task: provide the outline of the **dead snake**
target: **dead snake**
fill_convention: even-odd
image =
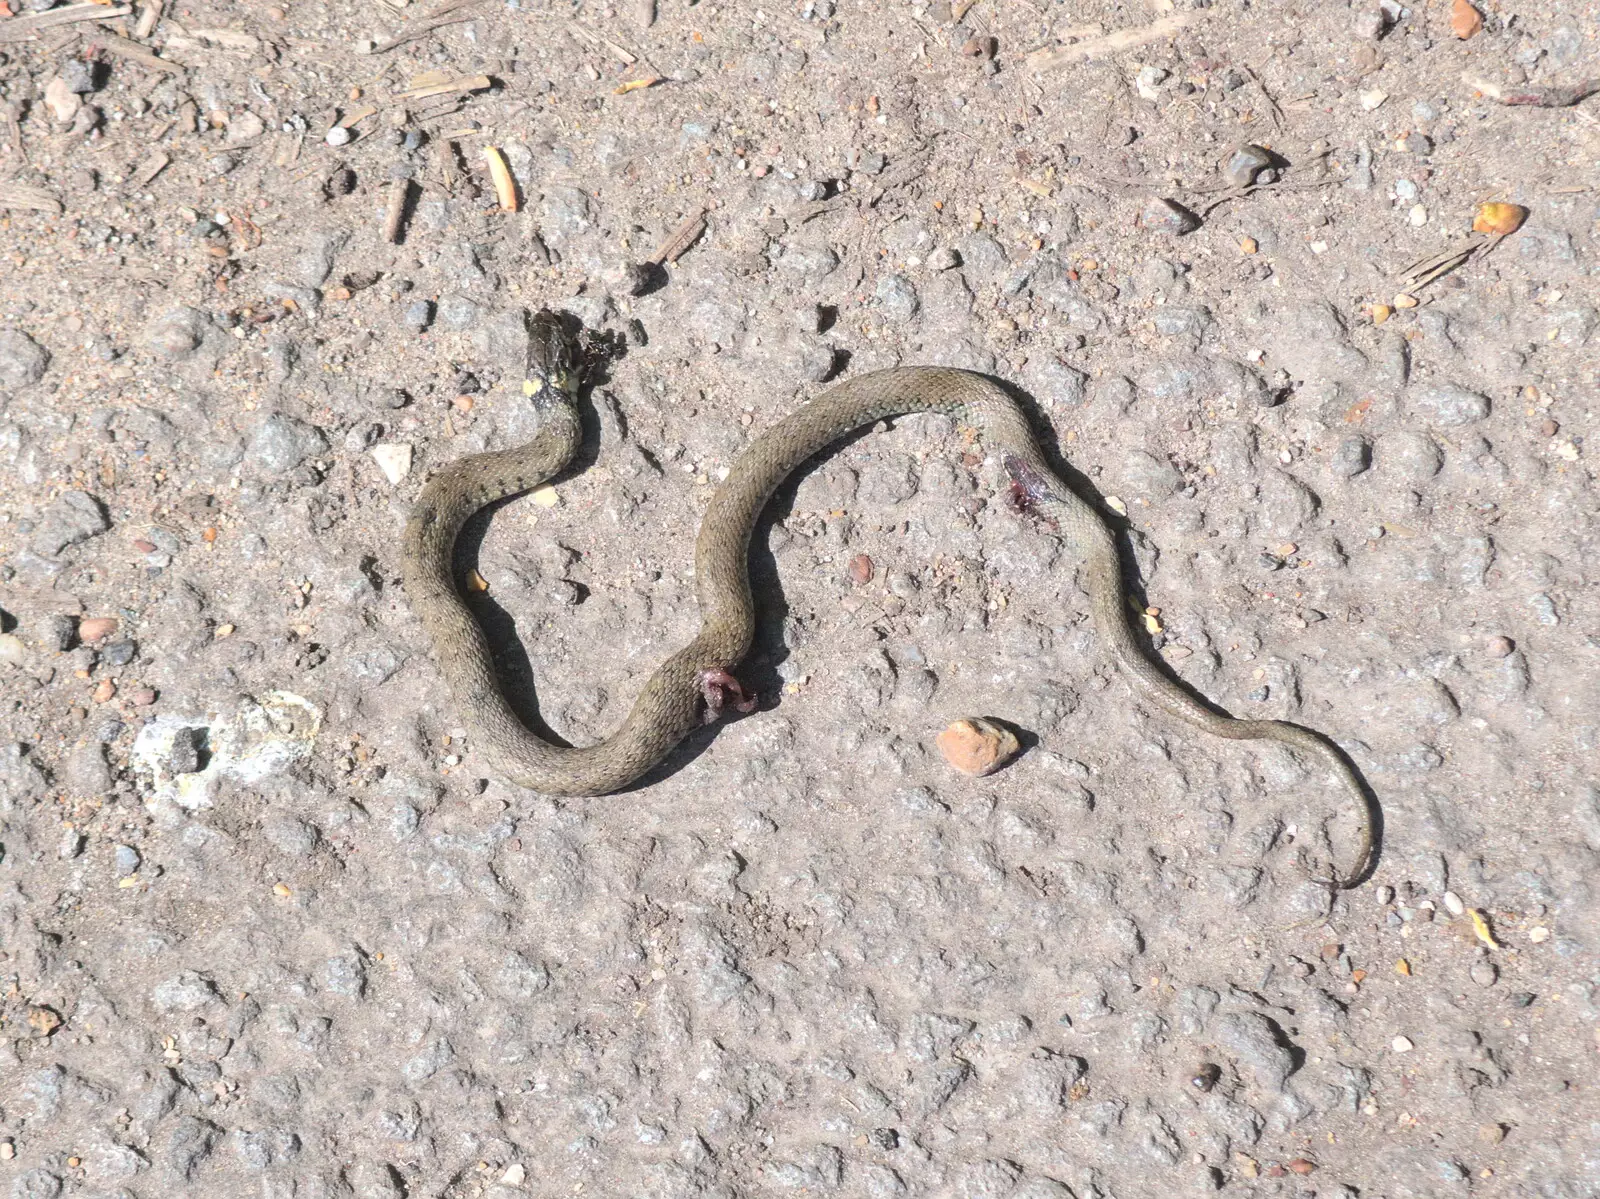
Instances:
[[[483,506],[541,484],[566,466],[581,440],[572,346],[554,315],[542,311],[531,322],[530,380],[523,387],[542,419],[536,436],[517,448],[465,456],[443,467],[423,488],[410,514],[402,544],[402,574],[408,600],[431,638],[435,657],[486,758],[503,779],[545,794],[594,797],[621,789],[661,762],[689,731],[718,715],[729,697],[745,710],[752,706],[731,674],[751,646],[755,618],[746,560],[753,526],[772,493],[798,466],[850,432],[882,419],[917,411],[942,412],[977,431],[988,448],[1001,456],[1017,507],[1041,517],[1080,561],[1095,628],[1127,682],[1143,700],[1210,734],[1233,740],[1272,740],[1291,746],[1331,772],[1354,799],[1362,830],[1354,868],[1329,882],[1344,888],[1362,882],[1373,864],[1375,805],[1346,757],[1323,735],[1283,721],[1235,719],[1209,708],[1166,674],[1144,651],[1127,621],[1119,558],[1112,532],[1097,512],[1058,477],[1042,456],[1023,413],[1001,387],[975,372],[937,367],[905,367],[872,372],[836,385],[754,439],[709,502],[695,546],[695,580],[702,625],[694,640],[663,663],[648,680],[618,731],[597,745],[575,748],[552,745],[529,731],[508,705],[498,685],[489,644],[456,587],[452,564],[455,539],[464,523]]]

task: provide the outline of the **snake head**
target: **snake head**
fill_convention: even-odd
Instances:
[[[542,399],[568,402],[578,389],[581,379],[576,348],[558,316],[547,309],[542,309],[530,320],[529,329],[530,334],[528,372],[523,391],[537,403]]]

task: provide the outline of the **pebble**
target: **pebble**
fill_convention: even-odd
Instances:
[[[1230,156],[1224,170],[1225,177],[1235,187],[1248,187],[1255,183],[1259,173],[1273,166],[1273,160],[1270,152],[1259,146],[1252,144],[1246,144],[1235,149]]]
[[[1529,940],[1535,944],[1542,944],[1549,940],[1551,936],[1551,930],[1544,926],[1534,926],[1529,933]]]
[[[115,847],[114,856],[114,864],[117,877],[129,877],[137,873],[142,861],[139,851],[134,847],[124,844],[120,844]]]
[[[1388,31],[1391,25],[1387,14],[1380,6],[1361,10],[1353,20],[1353,31],[1357,37],[1371,41],[1380,40]]]
[[[1499,973],[1498,969],[1492,962],[1479,960],[1470,969],[1469,974],[1473,982],[1482,987],[1486,988],[1494,986],[1498,979]]]
[[[956,268],[962,264],[962,259],[957,251],[949,247],[939,247],[928,255],[926,262],[929,269],[941,272]]]
[[[101,640],[115,632],[118,626],[117,618],[107,617],[97,617],[83,620],[79,623],[77,632],[80,643],[91,644]]]
[[[1404,1053],[1409,1052],[1415,1047],[1413,1041],[1402,1035],[1398,1035],[1392,1039],[1391,1046],[1394,1052],[1399,1053]]]
[[[385,443],[372,447],[370,454],[390,483],[397,486],[411,471],[413,456],[413,446],[408,443]]]
[[[1490,414],[1491,406],[1487,397],[1454,383],[1445,383],[1419,388],[1411,393],[1409,406],[1415,414],[1441,427],[1456,428],[1468,425],[1484,419]]]
[[[39,381],[48,366],[51,354],[27,333],[18,329],[0,329],[0,390],[20,389]]]
[[[1442,897],[1443,902],[1446,909],[1452,917],[1459,917],[1465,914],[1466,906],[1456,893],[1452,891],[1445,891]]]
[[[137,653],[137,643],[130,639],[123,639],[108,644],[101,652],[101,660],[107,665],[116,667],[125,666],[133,660]]]
[[[1335,450],[1331,464],[1335,473],[1344,478],[1352,478],[1368,470],[1371,464],[1371,448],[1367,440],[1359,434],[1349,434],[1342,438]]]
[[[1020,751],[1020,744],[1014,733],[1004,726],[981,716],[955,720],[939,734],[936,740],[941,753],[949,764],[960,772],[974,776],[984,776],[999,770]]]
[[[341,147],[351,142],[353,135],[349,128],[336,124],[327,131],[324,137],[325,143],[331,147]]]
[[[1135,79],[1136,89],[1141,98],[1153,101],[1159,97],[1159,86],[1170,77],[1170,72],[1155,65],[1146,65],[1139,70]]]
[[[864,585],[871,582],[875,573],[875,567],[871,557],[865,554],[859,554],[850,559],[847,569],[850,580],[858,585]]]
[[[858,161],[856,169],[868,175],[877,175],[885,169],[887,161],[884,155],[878,152],[870,152],[861,155]]]
[[[1388,93],[1380,89],[1369,89],[1358,93],[1358,100],[1362,109],[1366,111],[1373,111],[1382,105],[1388,98]]]
[[[83,106],[81,96],[74,91],[67,80],[58,75],[49,80],[44,89],[44,101],[57,122],[65,124],[73,121],[78,115]]]
[[[1394,888],[1386,885],[1377,888],[1375,894],[1375,899],[1380,905],[1385,906],[1393,902],[1395,895]]]
[[[890,274],[880,278],[875,288],[874,298],[879,308],[890,320],[900,323],[910,320],[920,308],[920,301],[915,288],[909,279],[900,274]]]
[[[256,469],[267,474],[282,475],[296,468],[308,458],[328,451],[330,445],[320,429],[296,418],[274,413],[264,417],[258,425],[246,452],[246,460]]]
[[[403,326],[419,333],[427,329],[433,321],[435,306],[430,300],[416,300],[406,305],[401,314],[401,322]]]
[[[1200,227],[1201,221],[1197,215],[1174,201],[1162,198],[1152,198],[1143,207],[1136,220],[1137,227],[1154,232],[1177,236],[1189,233]]]
[[[0,664],[11,665],[21,665],[25,662],[27,654],[26,647],[23,641],[13,633],[0,634]]]

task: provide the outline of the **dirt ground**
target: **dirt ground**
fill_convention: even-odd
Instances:
[[[143,0],[131,11],[11,0],[0,34],[0,1193],[19,1199],[258,1195],[265,1199],[872,1196],[1118,1199],[1188,1196],[1600,1196],[1600,552],[1591,446],[1600,380],[1600,102],[1558,92],[1600,75],[1597,10],[1583,0],[1117,3],[1106,0],[833,0],[465,3]],[[909,362],[971,366],[1019,385],[1051,445],[1122,534],[1147,604],[1151,652],[1230,713],[1292,719],[1336,738],[1382,803],[1383,853],[1369,882],[1333,897],[1310,877],[1354,853],[1357,819],[1337,787],[1278,746],[1216,741],[1134,701],[1094,636],[1072,555],[1002,502],[997,465],[945,418],[911,417],[847,442],[778,495],[752,551],[762,631],[741,673],[763,710],[713,726],[626,795],[559,803],[489,779],[398,583],[398,532],[430,469],[526,437],[524,310],[566,310],[611,348],[583,402],[589,439],[567,475],[473,524],[461,550],[509,687],[561,737],[586,744],[615,728],[648,672],[695,631],[691,551],[700,511],[747,441],[834,378]],[[1027,751],[989,779],[953,774],[933,744],[947,721],[977,713],[1013,722]],[[501,206],[485,147],[500,149],[519,203]],[[1435,280],[1413,264],[1454,251],[1466,258]]]

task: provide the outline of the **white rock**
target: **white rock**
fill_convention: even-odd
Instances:
[[[1402,1035],[1394,1038],[1392,1042],[1392,1049],[1397,1053],[1405,1053],[1411,1051],[1414,1047],[1414,1043],[1408,1038]]]
[[[1465,914],[1466,908],[1464,902],[1452,891],[1446,891],[1442,897],[1445,908],[1452,917],[1459,917]]]
[[[68,123],[76,117],[83,104],[81,97],[73,92],[65,80],[58,76],[51,79],[44,88],[44,102],[59,123]]]
[[[524,1183],[526,1176],[526,1171],[520,1163],[512,1163],[504,1172],[500,1180],[502,1184],[513,1186],[520,1186]]]
[[[1380,89],[1371,89],[1360,92],[1358,98],[1362,108],[1367,111],[1374,110],[1383,104],[1388,98],[1388,94]]]
[[[384,443],[373,447],[369,452],[391,484],[399,484],[408,474],[412,466],[413,448],[410,443]]]

